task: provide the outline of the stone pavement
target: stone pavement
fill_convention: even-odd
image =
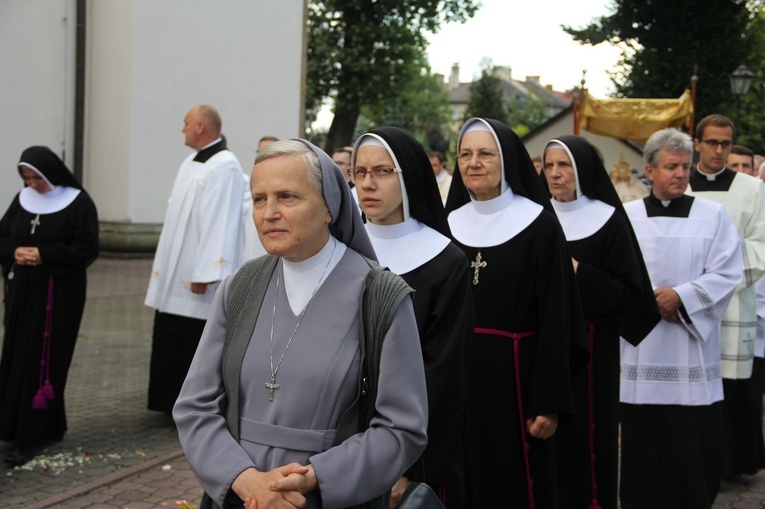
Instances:
[[[180,450],[174,426],[167,415],[146,410],[150,342],[153,312],[142,304],[151,266],[151,260],[118,260],[101,258],[90,268],[88,299],[66,391],[69,430],[63,440],[46,448],[32,462],[21,468],[0,470],[0,503],[5,507],[36,509],[49,508],[107,508],[140,509],[158,507],[192,507],[198,504],[202,492]],[[724,483],[713,509],[729,508],[744,509],[765,507],[765,470],[754,476],[746,476],[742,483]],[[6,452],[10,444],[0,442],[0,456]]]
[[[68,430],[63,441],[48,446],[30,463],[21,468],[9,469],[0,466],[0,498],[4,507],[117,507],[121,508],[176,507],[184,500],[197,505],[202,493],[183,456],[172,420],[165,414],[148,411],[146,405],[153,310],[142,305],[151,267],[151,260],[118,260],[101,258],[89,270],[88,298],[66,390]],[[0,442],[0,454],[4,454],[12,444]]]

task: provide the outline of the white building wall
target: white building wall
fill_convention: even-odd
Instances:
[[[3,0],[0,18],[0,60],[2,67],[0,74],[0,117],[2,121],[0,132],[0,214],[4,213],[13,198],[23,185],[16,169],[22,150],[33,145],[47,145],[71,166],[73,157],[73,126],[75,23],[74,0]]]
[[[258,138],[269,133],[287,139],[301,134],[303,118],[302,98],[305,33],[305,0],[268,1],[264,0],[88,0],[87,17],[83,183],[94,198],[102,221],[130,224],[163,222],[167,201],[178,166],[191,150],[183,145],[182,125],[185,112],[194,104],[207,103],[219,108],[223,121],[223,131],[246,172],[250,172]],[[0,58],[4,68],[0,76],[0,113],[6,121],[0,139],[0,207],[4,210],[22,184],[15,169],[22,149],[34,144],[47,144],[73,168],[75,0],[3,0],[3,14],[0,18]]]
[[[204,103],[214,105],[221,114],[229,147],[239,158],[245,171],[249,173],[258,140],[262,135],[273,134],[283,138],[299,136],[302,123],[302,80],[304,17],[304,1],[272,2],[264,0],[225,0],[215,3],[203,0],[100,0],[89,4],[94,26],[89,35],[88,118],[86,139],[87,153],[86,163],[93,176],[93,195],[108,196],[117,184],[126,191],[126,199],[103,204],[102,218],[110,221],[161,222],[178,165],[192,150],[183,145],[181,130],[186,112],[192,105]]]

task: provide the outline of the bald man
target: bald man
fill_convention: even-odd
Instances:
[[[250,208],[245,200],[249,195],[246,177],[235,155],[227,149],[220,116],[216,109],[207,104],[191,107],[184,119],[183,131],[186,145],[195,150],[182,163],[173,186],[155,257],[145,304],[155,309],[150,374],[148,409],[170,413],[190,365],[212,304],[212,299],[219,282],[238,268],[245,259],[245,228]]]

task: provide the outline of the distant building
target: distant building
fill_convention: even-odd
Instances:
[[[500,78],[505,103],[517,100],[522,103],[527,101],[529,97],[537,98],[545,104],[545,116],[550,119],[571,105],[573,100],[572,92],[561,92],[553,90],[552,85],[541,85],[540,76],[527,76],[523,82],[512,78],[511,68],[504,66],[495,66],[495,75]],[[460,73],[459,64],[455,63],[452,67],[448,81],[443,84],[450,94],[451,117],[453,126],[457,131],[464,118],[468,104],[472,82],[464,83],[460,82],[459,73]]]

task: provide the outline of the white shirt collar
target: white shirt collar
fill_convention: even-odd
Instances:
[[[723,167],[720,171],[717,172],[712,174],[708,174],[701,171],[699,163],[697,163],[697,167],[698,173],[704,177],[709,181],[715,181],[717,177],[723,173],[727,168],[726,164]]]
[[[405,221],[394,225],[379,225],[369,222],[365,225],[374,249],[380,263],[396,274],[406,274],[430,261],[443,251],[450,242],[450,239],[433,229],[413,218],[409,218]]]
[[[218,143],[222,140],[222,137],[219,137],[219,138],[212,142],[199,149],[198,152],[206,149]]]
[[[303,311],[317,288],[325,281],[334,268],[339,262],[347,248],[343,243],[338,241],[330,235],[329,240],[321,250],[313,256],[300,262],[291,262],[282,258],[285,291],[293,313],[297,315]]]

